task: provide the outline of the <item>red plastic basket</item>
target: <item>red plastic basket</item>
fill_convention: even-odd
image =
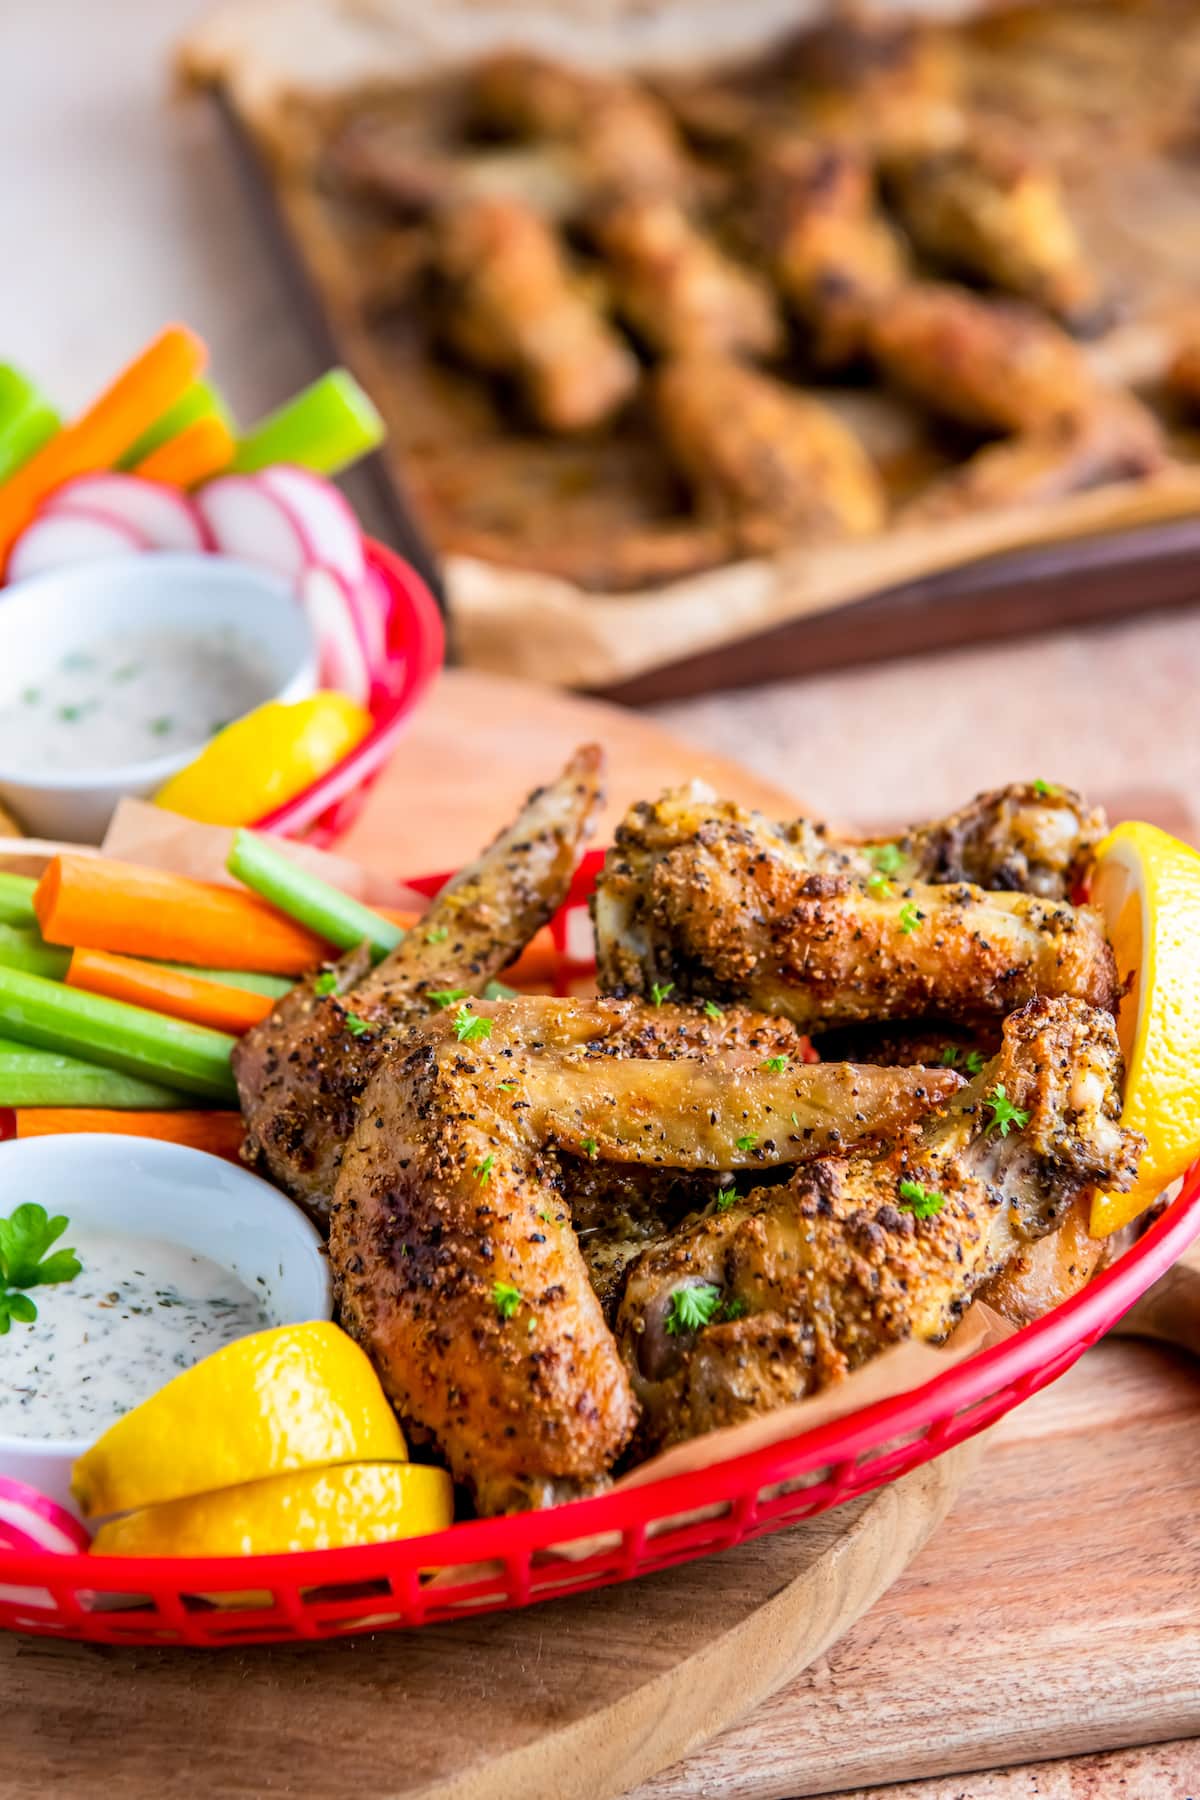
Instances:
[[[721,1550],[825,1511],[905,1474],[984,1428],[1062,1374],[1167,1270],[1200,1231],[1200,1168],[1197,1163],[1166,1213],[1113,1266],[1040,1321],[915,1389],[784,1441],[712,1467],[535,1513],[463,1523],[424,1538],[352,1549],[254,1558],[107,1558],[5,1549],[0,1525],[0,1628],[109,1644],[205,1646],[329,1638],[410,1627],[529,1604],[619,1582]],[[559,952],[558,989],[593,970],[584,908],[601,856],[594,851],[584,861],[552,929]],[[409,884],[433,894],[448,877],[438,875]]]
[[[380,543],[366,537],[364,544],[368,574],[384,616],[386,658],[372,673],[372,687],[368,702],[373,721],[372,730],[345,758],[303,792],[259,820],[256,828],[304,840],[324,849],[350,826],[412,713],[442,663],[445,649],[443,621],[435,600],[413,567]]]

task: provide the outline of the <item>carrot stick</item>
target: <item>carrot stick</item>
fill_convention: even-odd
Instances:
[[[11,544],[46,495],[71,477],[112,467],[132,442],[182,395],[201,370],[207,353],[201,340],[185,327],[173,326],[162,332],[77,419],[54,436],[0,488],[0,557],[6,557]]]
[[[242,1034],[269,1013],[275,1003],[270,997],[182,974],[145,961],[78,947],[73,953],[66,976],[67,985],[233,1034]]]
[[[175,437],[154,449],[134,468],[133,473],[142,478],[156,481],[182,489],[189,489],[226,469],[233,458],[235,443],[228,426],[220,419],[209,417],[196,420]]]
[[[324,942],[255,895],[113,859],[64,853],[51,859],[34,892],[34,911],[47,942],[169,961],[274,974],[299,975],[312,969],[329,954]]]
[[[231,1111],[115,1111],[106,1109],[41,1107],[14,1109],[17,1138],[86,1132],[138,1136],[180,1143],[236,1161],[245,1132],[241,1115]]]

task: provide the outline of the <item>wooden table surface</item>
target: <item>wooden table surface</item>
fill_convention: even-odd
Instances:
[[[877,1749],[881,1732],[904,1746],[888,1769],[888,1800],[1188,1800],[1199,1793],[1200,1666],[1196,1516],[1200,1516],[1200,1384],[1193,1369],[1153,1349],[1112,1344],[1005,1425],[968,1494],[903,1580],[824,1661],[697,1757],[640,1791],[638,1800],[793,1793],[762,1774],[824,1748],[843,1757],[828,1785],[850,1800],[877,1800],[844,1760],[847,1744]],[[316,372],[300,322],[290,317],[208,113],[171,101],[165,72],[169,46],[198,10],[194,0],[42,0],[5,8],[0,83],[0,151],[19,176],[5,183],[2,206],[9,249],[0,307],[0,356],[30,369],[67,408],[79,402],[168,317],[186,318],[210,341],[215,375],[244,419],[272,405]],[[1200,795],[1200,736],[1192,722],[1200,664],[1200,611],[822,678],[659,708],[664,723],[833,813],[884,821],[943,809],[979,787],[1026,773],[1108,793],[1157,789]],[[1144,1489],[1135,1460],[1114,1469],[1098,1495],[1081,1492],[1074,1474],[1115,1396],[1137,1416],[1161,1458],[1156,1492]],[[1060,1760],[1087,1743],[1097,1698],[1088,1684],[1097,1646],[1128,1663],[1128,1706],[1107,1726],[1112,1755]],[[1146,1750],[1142,1697],[1150,1689],[1169,1695],[1154,1734],[1179,1740]],[[1065,1506],[1077,1529],[1046,1533]],[[1147,1591],[1156,1638],[1145,1638]]]

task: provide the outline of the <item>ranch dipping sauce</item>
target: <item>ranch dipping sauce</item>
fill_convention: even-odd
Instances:
[[[68,1282],[31,1289],[39,1317],[33,1325],[15,1323],[0,1343],[0,1436],[37,1439],[93,1438],[175,1376],[225,1344],[276,1324],[261,1289],[255,1291],[213,1260],[171,1242],[72,1225],[63,1238],[83,1263],[81,1273]]]
[[[0,767],[38,774],[113,769],[199,749],[225,725],[270,698],[274,684],[270,669],[254,642],[226,625],[204,633],[167,629],[118,631],[68,651],[38,670],[24,671],[15,683],[0,685]]]

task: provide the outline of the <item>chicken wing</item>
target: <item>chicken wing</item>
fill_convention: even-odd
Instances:
[[[894,154],[886,160],[889,194],[918,249],[956,272],[996,286],[1046,309],[1068,325],[1082,326],[1099,313],[1099,289],[1064,204],[1060,183],[1052,170],[1012,143],[976,133],[949,148]]]
[[[337,969],[332,987],[323,976],[300,984],[237,1043],[232,1063],[247,1128],[245,1156],[263,1167],[285,1189],[320,1214],[326,1210],[360,1095],[390,1031],[439,1007],[481,992],[488,981],[507,966],[565,899],[578,851],[600,799],[601,753],[590,746],[578,752],[555,783],[532,794],[517,820],[436,898],[421,925],[373,970],[365,953],[355,953]]]
[[[885,502],[879,476],[860,441],[824,403],[724,357],[689,357],[670,362],[657,374],[653,389],[655,412],[669,453],[688,484],[701,513],[729,527],[741,549],[751,553],[773,550],[791,542],[814,542],[866,535],[882,526]]]
[[[609,75],[592,74],[524,51],[505,51],[485,59],[473,72],[470,102],[475,121],[492,132],[520,139],[542,139],[570,145],[578,176],[595,197],[609,193],[685,195],[691,187],[694,174],[668,108],[641,84]]]
[[[754,1193],[643,1252],[629,1269],[615,1329],[642,1415],[639,1448],[651,1449],[802,1398],[907,1337],[939,1341],[950,1330],[980,1285],[1027,1245],[1055,1227],[1084,1188],[1096,1183],[1121,1191],[1133,1181],[1144,1140],[1120,1127],[1121,1060],[1112,1017],[1072,998],[1039,998],[1006,1020],[1002,1052],[949,1105],[896,1147],[821,1158],[800,1168],[786,1185]]]
[[[448,208],[440,217],[433,260],[448,292],[444,328],[455,349],[482,369],[514,378],[536,420],[551,431],[566,433],[590,429],[604,422],[630,398],[638,382],[638,365],[632,351],[596,305],[571,278],[556,236],[538,213],[518,200],[497,197],[463,201]]]
[[[329,1244],[343,1323],[368,1351],[398,1412],[433,1437],[456,1478],[469,1484],[482,1511],[568,1498],[599,1483],[634,1426],[634,1404],[560,1196],[556,1155],[699,1171],[778,1166],[872,1132],[895,1135],[960,1084],[950,1071],[855,1070],[842,1065],[748,1066],[743,1052],[678,1055],[677,1020],[647,1027],[629,1004],[533,998],[461,1005],[395,1039],[366,1086],[336,1186]],[[623,1055],[630,1040],[665,1048],[666,1058]]]
[[[802,38],[798,48],[801,115],[818,129],[879,150],[934,149],[958,142],[965,127],[960,104],[962,77],[959,52],[952,35],[914,20],[882,16],[879,10],[839,9],[839,14]]]
[[[947,817],[910,827],[889,842],[895,846],[884,855],[893,875],[929,883],[969,882],[989,890],[1021,891],[1050,899],[1072,898],[1087,876],[1095,849],[1109,828],[1103,809],[1090,807],[1074,789],[1036,779],[983,793]],[[880,862],[885,840],[855,841],[853,851],[874,867]]]
[[[807,138],[794,133],[770,138],[758,148],[752,167],[753,234],[786,304],[807,330],[814,361],[832,367],[854,359],[864,348],[868,320],[905,277],[906,259],[899,238],[878,207],[873,170],[864,149],[839,140]]]
[[[783,348],[782,323],[770,289],[757,273],[733,260],[670,198],[626,198],[597,211],[590,230],[606,262],[616,307],[638,338],[652,351],[665,355],[738,353],[767,357]]]
[[[692,789],[634,807],[620,826],[598,882],[593,905],[601,986],[608,992],[640,994],[668,984],[680,999],[738,1000],[811,1029],[861,1021],[942,1017],[973,1023],[1002,1016],[1039,993],[1073,995],[1097,1006],[1113,1008],[1118,992],[1114,959],[1097,912],[1029,894],[987,890],[966,881],[931,883],[906,878],[895,859],[867,874],[871,859],[861,849],[838,847],[805,823],[783,827]],[[815,844],[820,852],[815,869],[808,850]]]
[[[1061,329],[1018,303],[991,300],[952,285],[923,282],[900,287],[874,314],[868,330],[869,350],[885,375],[931,411],[987,433],[1040,432],[1062,418],[1073,419],[1091,408],[1096,385],[1082,352]]]

